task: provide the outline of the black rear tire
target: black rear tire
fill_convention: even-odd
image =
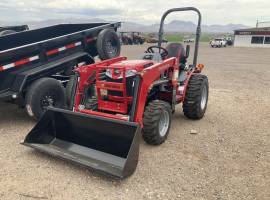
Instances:
[[[110,59],[116,57],[117,57],[120,55],[121,47],[120,40],[118,36],[114,30],[112,29],[105,29],[101,31],[98,36],[96,45],[99,56],[100,59],[103,60]]]
[[[49,106],[53,106],[59,108],[63,108],[65,105],[65,91],[63,86],[60,82],[55,79],[51,78],[41,78],[32,83],[27,92],[26,97],[26,109],[29,116],[33,117],[38,120],[39,119],[40,119],[45,112],[47,107]]]
[[[194,74],[196,75],[192,75],[189,81],[187,88],[185,99],[183,103],[183,111],[185,116],[190,119],[201,119],[204,115],[207,108],[208,99],[209,87],[208,80],[207,76],[200,74]]]
[[[144,126],[142,132],[143,139],[144,139],[146,143],[153,145],[158,145],[164,143],[167,138],[169,133],[171,122],[172,116],[172,112],[170,104],[166,102],[158,100],[154,100],[147,105],[144,112],[143,121]],[[167,118],[166,116],[167,122],[163,125],[165,126],[164,130],[159,130],[163,128],[160,127],[162,123],[159,122],[163,119],[162,118],[163,112],[166,112]]]

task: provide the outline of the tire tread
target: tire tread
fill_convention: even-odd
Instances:
[[[201,119],[203,116],[206,109],[206,108],[203,110],[202,111],[200,107],[201,97],[201,89],[203,84],[207,84],[207,92],[208,90],[208,80],[207,76],[200,74],[194,74],[196,75],[192,75],[189,81],[187,88],[185,99],[183,103],[183,111],[185,116],[190,119]]]
[[[146,143],[153,145],[158,145],[162,143],[166,140],[167,137],[169,132],[170,126],[169,126],[167,134],[163,137],[160,136],[158,131],[157,130],[159,125],[160,115],[160,110],[163,109],[168,109],[168,110],[170,114],[170,121],[171,119],[171,106],[166,102],[158,100],[154,100],[147,105],[145,109],[143,120],[144,127],[142,133],[143,139],[144,139]]]

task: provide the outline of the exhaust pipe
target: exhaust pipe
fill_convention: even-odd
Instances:
[[[50,107],[37,124],[30,132],[22,143],[24,145],[63,159],[71,161],[104,174],[121,179],[130,176],[135,170],[138,162],[140,133],[141,129],[137,123],[123,121],[99,117],[70,111],[57,108]]]

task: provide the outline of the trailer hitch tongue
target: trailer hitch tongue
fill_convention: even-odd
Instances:
[[[22,144],[57,157],[68,160],[97,171],[118,178],[124,178],[129,176],[135,171],[138,161],[139,150],[140,126],[135,123],[116,120],[94,116],[84,114],[56,108],[49,107],[48,109],[41,119],[26,137]]]

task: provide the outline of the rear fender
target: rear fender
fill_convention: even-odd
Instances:
[[[186,94],[188,84],[191,77],[196,74],[200,74],[201,73],[201,69],[200,71],[196,66],[196,68],[191,70],[191,71],[188,72],[188,74],[187,78],[183,87],[184,87],[183,90],[183,94],[180,99],[180,101],[184,101]]]

